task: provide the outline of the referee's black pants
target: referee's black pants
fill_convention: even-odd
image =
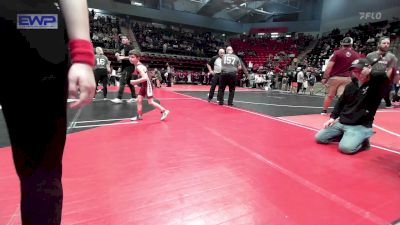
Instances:
[[[220,78],[218,94],[217,98],[220,105],[223,105],[224,99],[224,92],[227,85],[229,88],[229,94],[228,101],[228,105],[233,105],[233,101],[235,92],[235,85],[237,76],[236,73],[222,73],[220,76]]]
[[[221,77],[220,73],[215,73],[211,80],[211,86],[209,92],[208,99],[211,100],[213,99],[216,86],[219,85],[220,79],[220,75]]]
[[[303,83],[301,82],[297,82],[297,93],[299,93],[303,86]]]
[[[172,73],[169,72],[166,78],[167,87],[172,87]]]
[[[42,30],[17,30],[15,23],[3,19],[0,13],[0,29],[4,35],[0,35],[0,43],[14,46],[14,50],[0,56],[0,61],[6,65],[11,65],[15,59],[20,58],[23,53],[22,65],[17,68],[12,76],[1,72],[0,93],[0,102],[8,130],[15,168],[20,181],[20,206],[22,225],[57,225],[61,223],[61,217],[63,194],[61,179],[62,173],[62,160],[66,136],[66,110],[68,91],[68,81],[67,77],[68,65],[67,45],[64,41],[64,29],[60,28],[62,15],[58,15],[59,29],[50,31]],[[31,97],[26,95],[30,90],[34,90]]]
[[[128,85],[129,89],[130,87],[131,94],[131,98],[136,98],[135,88],[134,87],[130,82],[130,81],[132,77],[131,72],[126,69],[124,69],[121,73],[120,83],[117,97],[118,99],[122,99],[124,91],[125,85]]]

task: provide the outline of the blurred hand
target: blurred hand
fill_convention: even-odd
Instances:
[[[321,83],[325,85],[326,85],[327,81],[328,80],[324,78],[324,79],[321,80]]]
[[[325,127],[323,128],[326,128],[335,124],[336,122],[336,120],[332,118],[329,119],[329,120],[325,122],[323,126]]]
[[[77,99],[79,91],[79,99],[75,102],[71,103],[70,107],[75,108],[82,107],[92,102],[95,90],[95,81],[93,72],[92,67],[86,64],[80,63],[75,63],[71,65],[68,73],[69,85],[69,99]]]
[[[368,67],[364,67],[361,72],[361,74],[365,75],[369,75],[371,72],[372,68],[370,66]]]

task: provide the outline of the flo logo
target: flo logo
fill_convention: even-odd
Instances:
[[[374,20],[378,20],[382,18],[382,13],[380,12],[359,12],[361,21],[362,19],[366,20],[370,19]]]
[[[20,29],[58,29],[58,15],[56,14],[18,14],[17,17],[17,28]]]

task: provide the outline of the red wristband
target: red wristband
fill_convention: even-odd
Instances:
[[[93,46],[91,42],[87,40],[79,39],[74,39],[69,42],[69,48],[70,50],[72,63],[82,63],[87,64],[93,67],[95,62]]]

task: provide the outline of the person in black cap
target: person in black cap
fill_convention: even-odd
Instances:
[[[371,68],[378,60],[372,62],[365,58],[354,60],[350,68],[352,75],[352,81],[346,86],[344,91],[335,106],[329,120],[324,123],[324,129],[320,130],[315,136],[317,143],[324,144],[339,140],[339,150],[345,154],[353,154],[361,150],[369,149],[369,139],[373,134],[372,124],[374,119],[375,114],[380,104],[384,94],[386,80],[388,79],[385,72],[371,72]]]

